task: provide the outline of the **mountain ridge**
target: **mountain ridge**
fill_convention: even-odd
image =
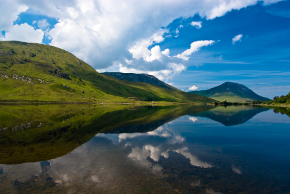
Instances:
[[[225,83],[207,90],[196,91],[192,91],[188,93],[195,94],[197,94],[214,99],[219,101],[223,101],[226,100],[230,102],[242,102],[258,100],[263,101],[271,100],[267,98],[260,96],[244,85],[238,83],[230,82],[225,82]]]
[[[125,80],[131,82],[139,82],[148,83],[152,85],[154,85],[165,88],[177,91],[178,89],[171,86],[167,84],[155,77],[155,76],[143,73],[141,74],[130,73],[112,72],[104,72],[100,74],[102,74],[114,77],[120,80]]]

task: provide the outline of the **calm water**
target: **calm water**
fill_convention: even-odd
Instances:
[[[203,106],[151,107],[99,106],[86,106],[43,105],[39,106],[0,106],[0,193],[131,193],[269,193],[290,193],[290,117],[290,109],[283,108],[273,109],[238,106],[221,107]]]

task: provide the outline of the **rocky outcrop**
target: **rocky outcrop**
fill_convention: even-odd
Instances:
[[[0,77],[3,77],[9,79],[7,78],[11,78],[21,81],[34,85],[35,84],[34,80],[35,81],[39,82],[39,84],[43,84],[44,83],[44,79],[38,78],[34,79],[30,77],[26,76],[22,76],[20,75],[14,74],[11,76],[12,75],[7,75],[4,71],[0,71]]]
[[[43,127],[44,125],[41,121],[38,125],[38,122],[32,121],[31,122],[25,123],[18,125],[10,127],[8,127],[0,128],[0,133],[1,131],[5,131],[9,130],[14,131],[23,130],[35,127],[38,128]]]
[[[64,87],[74,92],[75,90],[72,88],[64,84],[63,83],[63,87]]]

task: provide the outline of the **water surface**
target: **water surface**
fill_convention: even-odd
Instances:
[[[243,106],[218,107],[208,106],[144,107],[67,105],[43,105],[39,106],[0,106],[0,193],[7,193],[290,193],[290,125],[289,110],[285,108],[272,109]]]

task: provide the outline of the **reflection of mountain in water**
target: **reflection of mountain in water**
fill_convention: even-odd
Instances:
[[[165,123],[181,116],[193,113],[202,112],[213,108],[213,106],[179,106],[157,107],[139,107],[138,109],[126,106],[111,106],[109,107],[77,105],[44,105],[40,106],[0,106],[0,163],[5,164],[15,164],[27,162],[43,161],[65,155],[89,140],[98,133],[103,132],[114,133],[123,132],[145,132],[154,130]],[[33,124],[29,124],[32,120]]]
[[[160,126],[165,124],[165,123],[169,122],[174,119],[172,118],[169,118],[165,119],[154,122],[151,123],[138,125],[139,124],[134,125],[131,125],[122,127],[118,127],[114,129],[104,132],[105,134],[112,133],[138,133],[136,132],[141,133],[152,131],[156,129]]]
[[[174,112],[167,112],[167,113],[163,111],[162,116],[156,114],[155,116],[152,113],[152,117],[156,116],[156,118],[150,122],[148,119],[144,124],[144,121],[140,123],[140,119],[139,122],[133,122],[135,123],[130,122],[129,124],[121,125],[120,125],[113,129],[104,131],[105,134],[112,133],[116,134],[117,133],[143,133],[153,131],[159,127],[181,116],[188,114],[197,113],[209,110],[213,108],[212,106],[189,106],[184,107],[179,107],[179,109],[170,109]],[[160,106],[159,109],[161,108]]]
[[[230,106],[226,107],[219,107],[203,112],[195,114],[191,114],[191,116],[193,116],[206,117],[221,123],[226,126],[230,126],[243,124],[244,123],[249,120],[257,114],[268,110],[270,109],[264,108],[260,108],[245,106]]]

